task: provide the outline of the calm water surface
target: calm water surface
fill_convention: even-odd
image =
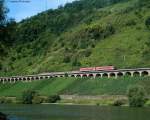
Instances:
[[[108,107],[90,106],[86,106],[60,105],[0,105],[0,111],[6,114],[8,114],[11,119],[12,120],[150,120],[150,108],[137,108],[119,107]]]

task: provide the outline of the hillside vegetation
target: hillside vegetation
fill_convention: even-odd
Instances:
[[[61,5],[58,9],[54,10],[49,10],[32,17],[24,20],[16,24],[14,23],[12,28],[13,30],[10,35],[10,39],[4,42],[6,44],[1,44],[1,52],[3,49],[3,54],[1,54],[0,61],[0,75],[17,75],[38,73],[43,72],[76,70],[84,66],[92,66],[113,65],[119,68],[146,67],[150,67],[150,1],[148,0],[81,0],[66,4],[63,8]],[[4,38],[0,38],[2,40]]]

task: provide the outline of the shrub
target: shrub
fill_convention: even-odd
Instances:
[[[51,103],[55,103],[60,100],[61,100],[60,96],[58,95],[52,95],[48,97],[46,102]]]
[[[13,103],[13,100],[9,98],[6,98],[4,102],[5,104],[9,104]]]
[[[38,93],[32,90],[27,90],[23,92],[21,101],[22,101],[23,104],[32,104],[33,97],[34,98],[37,94]]]
[[[100,103],[96,103],[96,106],[100,106]]]
[[[141,86],[133,86],[129,87],[129,88],[127,92],[128,97],[129,101],[129,105],[132,107],[141,107],[145,104],[146,100],[146,94],[144,88]]]
[[[101,38],[102,39],[107,37],[115,33],[115,27],[114,29],[113,25],[109,24],[103,25],[94,24],[96,25],[93,25],[89,26],[86,30],[86,34],[87,34],[89,38],[93,39],[97,40],[95,39]]]
[[[33,97],[32,102],[34,104],[38,104],[43,103],[44,99],[41,97],[37,95]]]
[[[87,49],[84,54],[85,54],[85,57],[89,57],[91,54],[92,53],[90,49]]]
[[[126,104],[127,101],[124,99],[118,99],[114,101],[113,106],[121,106],[125,104]]]
[[[84,26],[83,28],[77,31],[71,41],[71,43],[70,43],[74,50],[76,48],[82,49],[86,49],[90,47],[94,42],[94,44],[99,40],[101,40],[110,36],[116,32],[114,31],[116,31],[114,26],[113,25],[109,23],[110,24],[103,24],[95,23],[97,24],[92,24]],[[78,39],[78,41],[75,40]],[[92,46],[95,47],[95,45]]]
[[[62,47],[66,46],[65,45],[62,41],[61,46]]]
[[[149,0],[138,0],[137,3],[137,7],[139,7],[139,8],[145,5],[149,5]]]
[[[0,104],[5,103],[5,97],[1,97],[0,100]]]
[[[1,63],[0,64],[0,71],[1,71],[3,67]]]
[[[81,66],[81,64],[76,55],[72,60],[72,66]]]
[[[68,63],[72,60],[70,60],[70,56],[65,56],[63,60],[64,63]]]
[[[68,77],[68,73],[65,73],[65,77]]]
[[[132,26],[136,25],[136,24],[135,20],[129,20],[128,22],[127,20],[126,26]]]
[[[11,103],[13,102],[11,98],[1,97],[0,100],[0,104],[5,104],[8,103],[6,104]]]
[[[86,49],[88,46],[88,40],[84,38],[80,39],[79,38],[79,42],[78,45],[80,49]]]
[[[94,48],[95,48],[95,44],[91,44],[91,47]]]
[[[145,106],[150,106],[150,100],[146,100],[148,101],[145,103]]]
[[[10,59],[12,59],[10,60],[14,62],[16,59],[13,55]]]
[[[91,49],[86,49],[79,52],[79,54],[80,56],[89,57],[92,53]]]
[[[28,66],[30,66],[34,64],[30,61],[29,60]]]
[[[146,27],[149,29],[150,29],[150,17],[148,17],[145,22]]]

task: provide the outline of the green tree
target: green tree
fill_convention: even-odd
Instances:
[[[149,29],[150,29],[150,17],[148,17],[145,22],[146,27]]]
[[[0,3],[0,42],[2,41],[4,28],[5,28],[5,13],[6,13],[4,9],[4,0],[1,0]],[[2,43],[0,43],[0,44],[1,44]]]
[[[2,66],[3,68],[1,61],[0,63],[0,71],[2,70]]]
[[[5,7],[4,6],[4,0],[1,0],[0,3],[0,26],[3,26],[5,24],[6,20],[6,14],[7,12]]]
[[[143,87],[141,86],[136,86],[138,85],[129,87],[129,90],[128,88],[127,92],[129,103],[129,105],[132,107],[141,107],[145,104],[146,100],[146,93]]]
[[[149,4],[150,1],[148,0],[138,0],[137,5],[138,3],[138,7],[140,7],[144,5],[145,4]]]
[[[32,104],[41,104],[44,100],[42,97],[37,94],[37,95],[34,96],[32,100]]]
[[[61,99],[59,95],[52,95],[48,97],[47,100],[48,103],[54,103],[58,101],[58,100],[62,100]]]
[[[65,73],[65,77],[68,77],[68,73]]]
[[[70,56],[66,55],[63,60],[64,63],[69,63],[71,61]]]
[[[72,60],[72,66],[81,66],[81,64],[79,60],[78,61],[77,56],[75,56]]]
[[[4,2],[5,4],[4,0],[1,0],[0,3],[0,44],[10,45],[13,41],[15,34],[14,35],[15,31],[16,23],[14,19],[7,19],[7,18],[6,14],[8,13],[8,9],[6,8]],[[0,48],[1,50],[1,45]]]
[[[21,99],[23,104],[32,104],[33,97],[34,98],[37,94],[37,92],[32,90],[27,90],[23,92],[22,95],[22,99]]]

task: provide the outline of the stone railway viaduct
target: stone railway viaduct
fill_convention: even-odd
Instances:
[[[122,69],[107,71],[92,71],[84,72],[78,71],[62,72],[45,73],[34,75],[18,76],[4,77],[0,77],[0,82],[2,83],[11,82],[9,83],[14,83],[18,81],[27,82],[29,82],[37,80],[41,80],[48,79],[56,77],[78,77],[82,78],[89,77],[94,78],[98,77],[100,78],[105,77],[109,78],[113,77],[116,78],[124,76],[132,76],[130,77],[137,76],[150,76],[150,68],[139,68],[135,69]]]

